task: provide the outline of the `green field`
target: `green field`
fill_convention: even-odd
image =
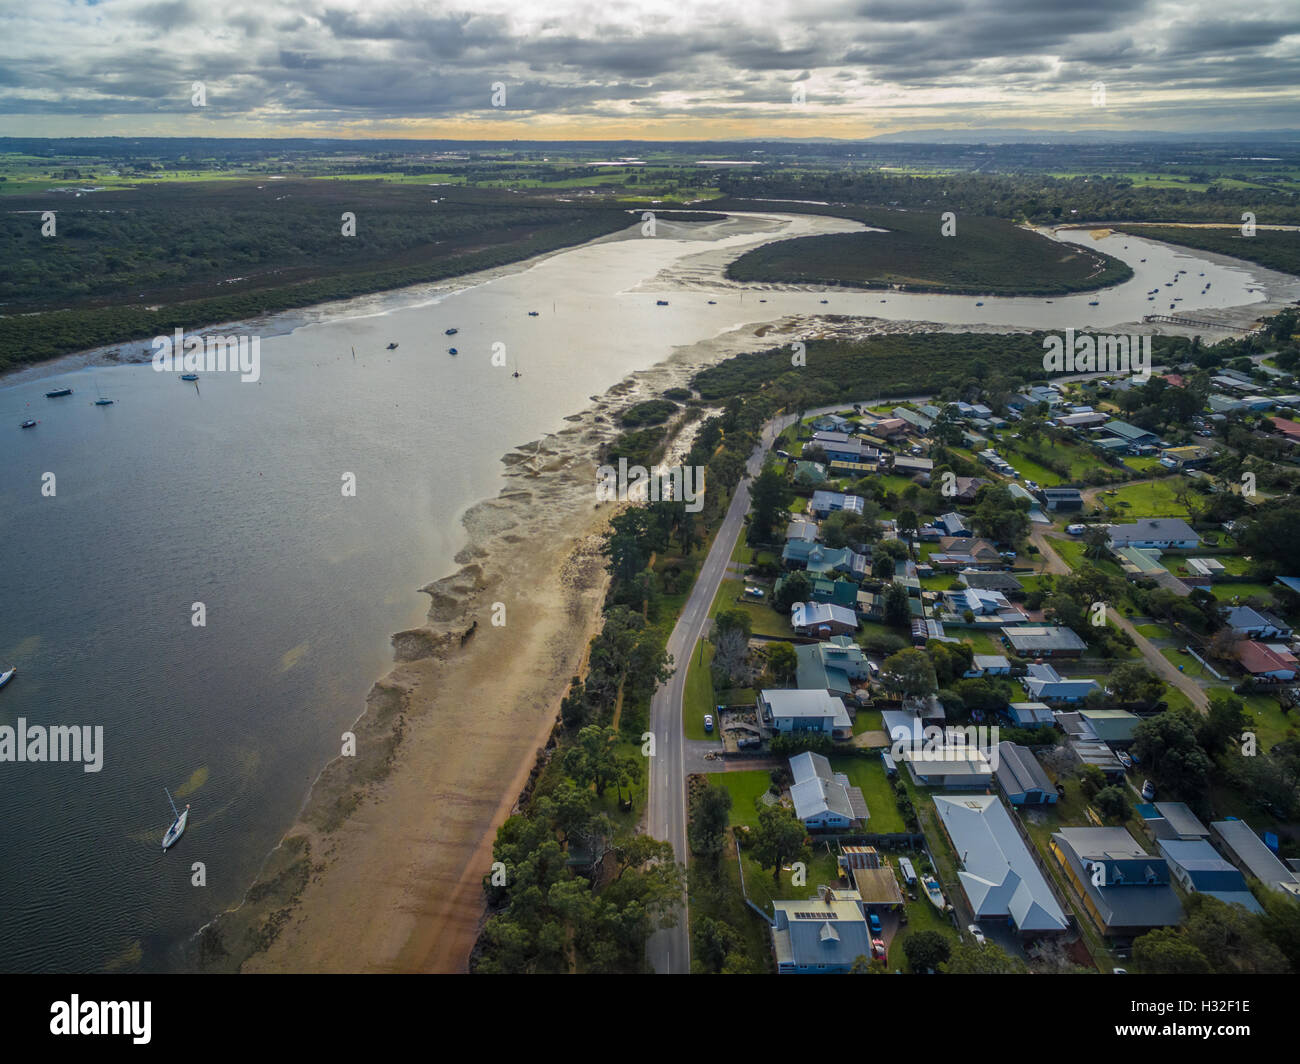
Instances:
[[[1119,487],[1115,496],[1104,493],[1098,496],[1097,501],[1112,508],[1116,520],[1124,521],[1147,517],[1187,517],[1187,510],[1175,499],[1175,491],[1182,479],[1176,476]]]

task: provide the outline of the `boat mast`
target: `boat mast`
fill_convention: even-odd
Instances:
[[[179,820],[179,814],[177,811],[173,801],[167,788],[164,788],[165,792],[166,793],[175,818]]]

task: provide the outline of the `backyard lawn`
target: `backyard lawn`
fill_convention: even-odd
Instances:
[[[869,817],[865,831],[869,833],[884,833],[901,832],[905,830],[903,819],[896,806],[892,784],[886,776],[884,766],[877,753],[867,757],[844,756],[831,758],[832,769],[848,775],[851,785],[861,788],[868,807]]]
[[[1183,479],[1175,476],[1148,482],[1127,485],[1117,489],[1117,495],[1101,494],[1097,501],[1114,508],[1116,518],[1121,522],[1144,517],[1187,517],[1187,510],[1175,500],[1174,492]]]

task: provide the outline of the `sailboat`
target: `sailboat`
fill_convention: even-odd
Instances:
[[[162,843],[162,847],[164,851],[171,847],[182,835],[186,826],[190,805],[186,805],[184,812],[178,813],[169,792],[164,788],[173,812],[175,819],[164,836]]]
[[[110,398],[105,397],[99,384],[98,379],[95,382],[98,398],[93,403],[97,406],[103,406],[112,405],[114,401]]]
[[[4,687],[12,678],[16,673],[16,666],[12,666],[7,670],[1,673],[0,674],[0,688]]]

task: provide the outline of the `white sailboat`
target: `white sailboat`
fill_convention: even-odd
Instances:
[[[7,670],[0,672],[0,687],[5,686],[12,678],[16,673],[16,667],[12,666]]]
[[[186,826],[190,805],[186,805],[184,812],[178,813],[169,792],[164,787],[175,818],[165,835],[162,842],[162,847],[164,851],[171,847],[183,833]]]

